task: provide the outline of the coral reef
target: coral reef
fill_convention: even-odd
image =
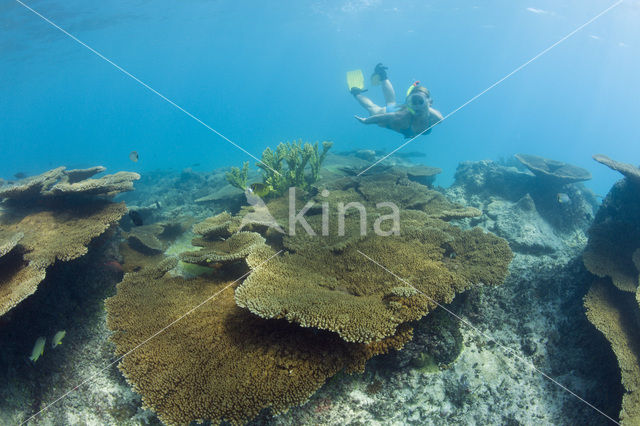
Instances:
[[[372,345],[348,344],[334,335],[305,330],[282,321],[265,321],[236,306],[234,299],[234,282],[227,278],[213,279],[200,277],[188,280],[165,273],[176,264],[171,257],[155,267],[128,274],[118,286],[118,294],[106,301],[109,328],[115,332],[112,338],[120,355],[125,355],[119,367],[137,392],[142,393],[145,404],[153,408],[162,420],[170,424],[185,423],[200,419],[210,419],[214,424],[223,419],[235,424],[241,424],[253,418],[263,409],[269,407],[276,414],[303,402],[324,383],[326,379],[341,370],[361,370],[369,357],[402,346],[411,336],[410,329],[404,328],[393,338]],[[183,317],[186,309],[195,306],[196,310]],[[167,326],[166,330],[147,341],[150,336]],[[180,323],[174,327],[169,325],[180,317]]]
[[[215,216],[208,218],[203,221],[198,223],[193,226],[193,232],[207,239],[223,238],[227,238],[239,229],[240,221],[235,217],[225,211]]]
[[[121,172],[111,175],[106,175],[97,179],[91,179],[91,177],[106,170],[102,165],[87,169],[81,169],[67,170],[63,167],[59,167],[35,176],[24,179],[11,185],[6,185],[0,188],[0,200],[5,199],[23,204],[29,200],[40,200],[70,196],[76,198],[82,196],[99,196],[112,197],[119,193],[133,190],[133,181],[140,179],[140,175],[132,172]]]
[[[591,174],[585,169],[569,164],[563,162],[529,154],[515,154],[515,158],[528,168],[533,174],[551,184],[559,186],[570,183],[574,183],[589,180],[591,179]]]
[[[583,256],[584,264],[589,271],[597,276],[584,300],[587,317],[609,342],[618,362],[625,391],[619,416],[622,425],[635,425],[640,423],[640,245],[640,195],[637,184],[637,174],[633,174],[633,166],[617,163],[604,156],[593,156],[596,160],[624,173],[626,178],[617,182],[606,196],[593,224],[589,231],[589,240]]]
[[[284,194],[290,187],[296,187],[305,190],[319,179],[320,168],[325,159],[327,154],[333,143],[326,141],[322,142],[322,151],[319,151],[318,142],[313,144],[299,140],[294,142],[280,143],[274,151],[269,147],[264,150],[261,160],[257,165],[263,170],[263,182],[271,187],[276,196]],[[308,164],[310,169],[310,174],[306,174],[305,169]]]
[[[585,298],[584,302],[587,318],[605,337],[609,341],[618,361],[622,383],[626,391],[623,395],[621,410],[619,416],[622,425],[636,425],[640,423],[640,312],[636,298],[615,288],[608,282],[603,280],[594,282]]]
[[[0,198],[5,208],[0,214],[0,268],[0,317],[33,293],[46,274],[46,270],[57,261],[70,261],[86,254],[89,242],[103,233],[126,213],[125,203],[114,203],[105,199],[121,191],[131,191],[132,181],[140,177],[136,173],[121,172],[95,179],[89,177],[105,170],[102,166],[89,169],[68,171],[60,167],[0,189]]]
[[[597,154],[593,156],[593,159],[600,163],[605,165],[610,168],[619,172],[625,176],[629,181],[637,185],[640,185],[640,168],[627,163],[621,162],[616,161],[611,159],[605,155],[601,154]]]
[[[321,243],[303,245],[298,243],[298,250],[275,259],[251,274],[236,291],[236,303],[265,318],[283,318],[301,325],[334,331],[347,341],[369,342],[393,335],[398,324],[418,319],[435,307],[435,303],[449,303],[457,293],[481,282],[490,285],[500,284],[504,278],[511,254],[507,245],[503,240],[477,230],[464,232],[443,222],[424,220],[415,225],[406,220],[401,222],[401,236],[378,237],[374,234],[335,250]],[[402,283],[379,271],[362,253],[366,254],[408,281],[420,293],[405,297],[393,289]]]
[[[245,258],[257,247],[264,244],[264,238],[255,232],[250,232],[240,231],[223,240],[209,240],[205,238],[197,238],[192,241],[192,245],[202,247],[200,250],[181,253],[179,257],[184,262],[206,266],[221,265],[234,262]]]
[[[249,169],[249,162],[244,162],[242,168],[232,167],[230,171],[226,173],[225,177],[227,181],[233,186],[243,191],[247,190],[247,181]]]

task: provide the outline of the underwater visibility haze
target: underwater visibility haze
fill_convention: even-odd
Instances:
[[[433,1],[343,0],[236,2],[222,0],[152,1],[3,0],[0,4],[0,345],[0,424],[186,424],[197,422],[267,425],[322,424],[613,424],[640,425],[640,129],[640,0]]]

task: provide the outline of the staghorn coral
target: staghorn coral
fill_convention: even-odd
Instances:
[[[275,195],[282,195],[291,187],[296,187],[305,190],[319,179],[319,172],[322,164],[326,157],[327,153],[332,146],[332,142],[322,142],[322,152],[320,152],[318,143],[313,144],[299,140],[293,142],[281,143],[276,147],[275,151],[268,147],[264,150],[261,160],[257,165],[263,170],[263,182],[271,187]],[[306,176],[305,171],[308,164],[310,169],[310,174]]]
[[[226,173],[225,177],[228,183],[237,188],[243,191],[245,191],[247,187],[247,182],[249,167],[249,162],[244,162],[242,168],[232,167],[230,171]]]
[[[640,327],[640,310],[637,298],[617,289],[607,280],[600,279],[593,283],[584,300],[587,318],[605,337],[609,341],[618,361],[621,373],[622,383],[625,389],[623,396],[620,417],[621,425],[635,425],[640,424],[640,335],[638,331]]]
[[[118,355],[124,355],[119,367],[133,388],[142,395],[144,404],[157,412],[161,420],[168,424],[185,424],[195,421],[210,420],[215,424],[225,420],[235,425],[253,419],[263,408],[270,408],[274,414],[304,402],[330,377],[341,370],[362,371],[365,361],[377,354],[400,348],[411,338],[411,329],[404,325],[394,337],[368,345],[348,343],[333,334],[302,329],[284,321],[267,321],[251,314],[234,303],[234,282],[227,278],[213,279],[201,277],[188,280],[165,272],[177,264],[175,259],[168,259],[158,265],[139,272],[126,274],[115,296],[106,300],[107,324],[114,333],[112,337]],[[155,333],[179,319],[160,334]],[[195,306],[199,307],[185,316],[186,311]]]

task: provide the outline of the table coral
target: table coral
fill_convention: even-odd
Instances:
[[[176,264],[174,258],[137,273],[128,273],[119,285],[117,294],[106,301],[108,325],[114,332],[112,339],[116,345],[116,354],[124,356],[119,367],[133,388],[143,396],[143,402],[156,411],[163,422],[170,424],[186,424],[193,421],[211,420],[215,424],[224,419],[233,424],[241,424],[253,418],[265,407],[277,414],[304,402],[330,377],[341,370],[359,371],[370,357],[401,346],[411,338],[411,329],[405,326],[392,338],[369,345],[346,343],[334,334],[303,329],[283,321],[270,321],[262,319],[237,306],[234,301],[234,282],[227,278],[216,279],[200,277],[187,280],[166,272]]]
[[[80,206],[76,205],[64,210],[48,210],[18,214],[17,212],[5,212],[0,218],[0,232],[22,233],[23,237],[13,251],[12,261],[0,265],[0,316],[5,313],[35,291],[39,282],[44,278],[46,269],[56,261],[69,261],[85,254],[90,241],[100,235],[126,213],[125,203],[113,203],[102,201],[97,203]]]
[[[47,268],[57,261],[70,261],[87,253],[89,243],[118,221],[127,212],[124,203],[114,203],[106,199],[121,191],[131,191],[133,181],[140,177],[134,173],[122,172],[96,179],[89,178],[105,170],[101,165],[93,168],[69,170],[60,167],[33,177],[26,178],[14,184],[3,186],[0,190],[0,198],[4,208],[0,214],[0,317],[36,291],[38,285],[45,277]]]
[[[621,425],[635,425],[640,424],[640,336],[638,332],[639,327],[640,310],[637,298],[615,288],[606,280],[599,280],[593,284],[584,299],[587,318],[605,337],[609,341],[618,361],[621,373],[622,383],[625,389],[623,396],[620,417]]]
[[[345,341],[370,342],[393,335],[398,325],[424,316],[439,303],[450,303],[456,294],[476,284],[482,283],[496,285],[504,280],[511,257],[511,253],[505,241],[479,230],[463,231],[444,222],[431,220],[425,216],[419,226],[412,227],[407,220],[401,226],[401,235],[381,237],[372,233],[362,238],[349,238],[347,245],[328,244],[323,237],[302,237],[302,241],[291,237],[285,237],[285,247],[297,249],[270,261],[263,267],[252,273],[236,291],[236,303],[265,318],[285,318],[302,326],[324,329],[338,333]],[[403,283],[373,263],[360,253],[366,254],[414,286],[421,293],[404,297],[393,290]]]
[[[600,278],[594,282],[584,300],[587,318],[608,340],[617,359],[621,374],[622,384],[625,389],[620,414],[620,420],[622,425],[636,425],[640,423],[640,248],[640,196],[635,182],[629,176],[615,184],[605,198],[588,233],[589,239],[583,257],[584,264],[589,271]],[[593,156],[599,161],[608,165],[604,156]]]

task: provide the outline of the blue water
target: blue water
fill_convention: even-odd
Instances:
[[[336,151],[364,148],[392,150],[404,139],[391,131],[358,123],[352,115],[364,113],[346,90],[345,71],[361,67],[368,76],[377,62],[384,62],[399,95],[415,78],[431,89],[436,108],[446,115],[609,6],[614,1],[377,1],[373,0],[246,2],[193,0],[185,1],[127,1],[29,0],[25,3],[259,158],[263,149],[286,139],[333,140]],[[242,163],[249,157],[13,0],[0,2],[0,176],[8,178],[18,171],[34,174],[59,165],[75,167],[103,164],[111,171],[196,168],[202,170]],[[628,0],[515,74],[405,148],[427,154],[422,161],[445,170],[436,183],[449,185],[460,161],[506,158],[519,151],[569,162],[589,169],[594,176],[589,185],[603,196],[619,175],[592,161],[591,154],[602,153],[619,160],[640,164],[640,81],[640,2]],[[140,161],[134,164],[127,158],[131,150],[139,151]],[[375,101],[383,102],[376,87],[369,90]]]

